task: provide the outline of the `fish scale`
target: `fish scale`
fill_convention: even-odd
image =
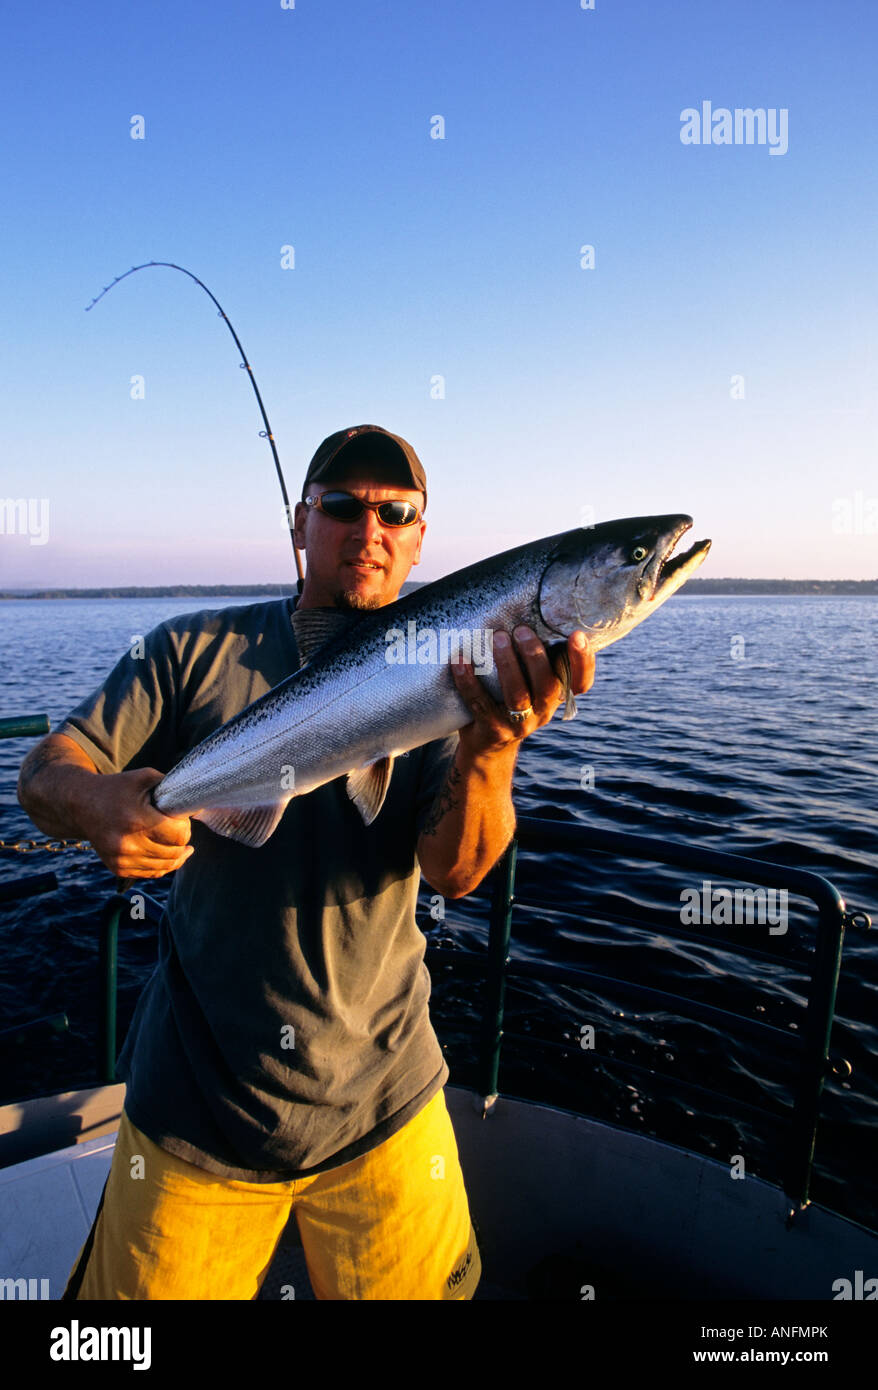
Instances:
[[[391,777],[394,757],[463,728],[474,717],[454,684],[446,654],[455,644],[448,634],[481,635],[528,625],[546,646],[563,645],[573,630],[584,629],[594,650],[620,639],[668,598],[704,559],[711,542],[703,541],[672,561],[669,555],[692,518],[678,514],[627,519],[560,533],[480,561],[354,620],[324,642],[300,669],[189,751],[152,792],[156,808],[168,815],[194,815],[216,832],[257,848],[271,836],[292,796],[301,796],[338,777],[347,776],[347,789],[367,825],[379,814]],[[491,668],[482,677],[493,698],[504,704],[497,671]],[[423,660],[424,652],[441,651],[445,633],[446,656]],[[565,718],[576,712],[569,690]],[[328,613],[325,628],[335,627]]]

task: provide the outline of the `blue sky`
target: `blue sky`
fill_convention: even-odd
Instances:
[[[4,208],[0,295],[3,307],[0,498],[48,499],[48,535],[0,534],[0,586],[283,581],[294,575],[274,471],[254,399],[225,326],[199,288],[169,269],[138,272],[85,314],[85,306],[114,276],[147,259],[176,261],[203,279],[223,304],[244,343],[267,406],[292,494],[321,438],[341,427],[373,421],[409,438],[425,463],[430,489],[427,544],[417,577],[428,580],[481,556],[594,519],[685,510],[714,545],[703,575],[874,578],[878,573],[876,430],[876,11],[873,3],[639,2],[486,0],[425,5],[399,0],[297,0],[292,11],[267,0],[72,6],[51,1],[6,16],[0,68]],[[681,111],[711,105],[788,111],[789,146],[681,144]],[[595,246],[594,269],[580,267],[582,245]],[[444,117],[445,139],[431,139],[433,116]],[[295,268],[282,268],[282,246],[294,246]],[[143,399],[132,399],[132,377],[143,377]],[[444,378],[444,399],[430,397],[434,378]],[[146,138],[130,138],[138,114]]]

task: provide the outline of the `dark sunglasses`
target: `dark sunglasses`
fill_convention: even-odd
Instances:
[[[344,491],[329,491],[317,496],[309,496],[304,499],[305,506],[315,508],[334,519],[344,522],[351,522],[360,518],[366,508],[375,511],[382,524],[389,527],[404,527],[412,525],[421,518],[421,512],[414,504],[401,500],[389,500],[377,503],[364,501]]]

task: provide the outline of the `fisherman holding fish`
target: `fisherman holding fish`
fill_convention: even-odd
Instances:
[[[291,1211],[295,1211],[312,1285],[317,1299],[471,1299],[482,1269],[443,1089],[450,1073],[429,1020],[425,940],[414,919],[420,873],[437,893],[456,899],[474,890],[502,854],[515,828],[511,781],[521,741],[551,719],[565,695],[585,693],[594,681],[594,651],[582,630],[569,633],[563,682],[542,641],[528,625],[493,634],[498,701],[466,660],[452,664],[453,684],[472,717],[462,728],[302,790],[298,765],[272,764],[282,799],[267,808],[258,790],[231,808],[199,800],[188,813],[158,809],[171,778],[209,737],[297,673],[289,689],[307,692],[317,678],[317,653],[337,650],[340,666],[369,615],[393,602],[422,550],[426,496],[425,472],[410,443],[368,424],[330,435],[312,458],[295,518],[295,539],[308,561],[298,597],[194,613],[159,624],[23,763],[18,790],[24,810],[48,834],[88,839],[105,865],[122,880],[175,875],[159,931],[158,965],[142,992],[117,1069],[128,1086],[112,1168],[92,1230],[67,1284],[67,1299],[251,1299],[257,1296]],[[262,703],[249,715],[254,759],[271,735],[271,705]]]

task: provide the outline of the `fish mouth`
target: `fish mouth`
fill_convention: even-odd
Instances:
[[[669,539],[657,568],[652,592],[647,601],[654,602],[665,599],[687,581],[704,560],[711,546],[711,539],[696,541],[689,549],[672,557],[672,553],[680,539],[693,525],[692,519],[686,516]]]

